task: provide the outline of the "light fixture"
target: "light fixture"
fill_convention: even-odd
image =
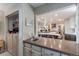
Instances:
[[[58,19],[58,21],[62,21],[62,19]]]
[[[45,19],[45,17],[43,16],[41,16],[40,19]]]
[[[58,16],[58,14],[55,14],[55,16]]]

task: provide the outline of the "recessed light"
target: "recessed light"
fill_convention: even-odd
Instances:
[[[55,14],[55,16],[58,16],[58,14]]]
[[[62,19],[58,19],[58,21],[62,21]]]

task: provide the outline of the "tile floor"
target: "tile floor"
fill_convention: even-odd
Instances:
[[[7,51],[5,52],[0,54],[0,56],[13,56],[8,52]]]

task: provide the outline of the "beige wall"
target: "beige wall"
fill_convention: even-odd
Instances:
[[[4,40],[5,42],[5,37],[4,39],[5,35],[4,29],[5,31],[4,24],[4,12],[2,11],[0,11],[0,38]]]

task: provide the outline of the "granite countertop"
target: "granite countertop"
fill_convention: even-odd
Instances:
[[[47,49],[55,50],[60,52],[65,53],[72,55],[79,56],[79,44],[78,44],[74,41],[70,41],[66,40],[62,39],[64,40],[57,39],[45,38],[39,37],[38,39],[40,40],[34,41],[28,39],[23,41],[25,43],[27,43],[35,45],[40,46],[44,48],[49,48]]]

